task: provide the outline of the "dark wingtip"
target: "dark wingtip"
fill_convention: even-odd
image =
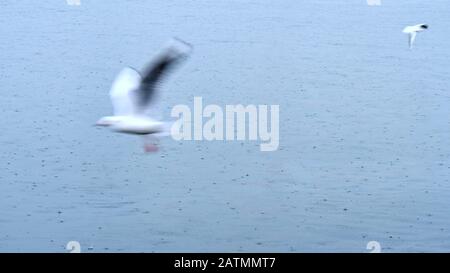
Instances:
[[[175,36],[174,38],[173,36],[173,39],[181,43],[186,45],[187,46],[191,48],[193,48],[192,44],[180,38]]]
[[[420,26],[422,27],[420,28],[427,29],[429,28],[428,25],[424,24]]]
[[[169,49],[170,47],[173,51],[174,50],[182,55],[186,55],[184,56],[190,55],[193,49],[193,45],[177,37],[173,37],[169,44],[170,44]]]

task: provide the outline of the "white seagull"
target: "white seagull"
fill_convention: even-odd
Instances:
[[[150,152],[158,150],[154,142],[156,136],[166,133],[166,123],[150,117],[149,112],[152,107],[150,107],[159,83],[163,77],[168,71],[187,57],[192,49],[191,45],[178,39],[173,39],[169,45],[157,56],[142,74],[130,67],[125,67],[118,75],[115,79],[110,90],[110,95],[114,110],[114,115],[103,117],[97,121],[96,126],[109,126],[115,131],[125,133],[139,135],[144,135],[144,145],[145,151]]]
[[[425,30],[428,29],[428,25],[424,24],[417,24],[419,25],[412,26],[408,26],[404,28],[403,33],[409,34],[409,48],[411,49],[415,40],[417,33]]]

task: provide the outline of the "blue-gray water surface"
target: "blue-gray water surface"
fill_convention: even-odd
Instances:
[[[379,241],[383,252],[445,252],[450,250],[450,95],[448,85],[450,73],[450,6],[446,0],[422,1],[382,0],[382,6],[368,6],[365,0],[278,1],[258,0],[208,1],[81,0],[81,6],[70,6],[63,0],[1,0],[0,5],[0,130],[0,252],[65,252],[67,241],[79,241],[83,252],[232,252],[367,252],[368,241]],[[97,119],[112,112],[108,91],[115,76],[123,66],[143,67],[164,42],[175,35],[195,45],[193,56],[162,85],[160,98],[165,116],[175,104],[192,105],[194,96],[202,96],[205,104],[280,104],[280,148],[274,152],[260,152],[258,141],[178,141],[164,137],[159,153],[145,154],[139,137],[113,133],[93,125]],[[407,36],[401,32],[406,25],[429,23],[429,30],[419,34],[413,51],[408,49]]]

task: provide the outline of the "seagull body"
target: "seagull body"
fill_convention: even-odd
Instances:
[[[110,96],[114,110],[114,115],[103,117],[97,121],[96,125],[101,126],[107,126],[115,131],[129,134],[150,136],[164,133],[166,123],[153,118],[148,115],[149,110],[154,99],[154,95],[163,76],[180,61],[186,58],[191,50],[191,46],[183,41],[176,39],[167,47],[161,52],[142,74],[130,67],[125,67],[118,75],[114,81],[110,90]],[[145,147],[146,151],[152,151],[157,147],[154,145],[149,145],[146,142]]]
[[[109,126],[115,131],[124,133],[140,135],[145,135],[159,133],[164,131],[164,122],[158,121],[146,116],[133,116],[109,116],[101,118],[97,123],[97,125],[102,126]]]
[[[428,29],[428,25],[424,24],[417,24],[419,25],[412,26],[408,26],[403,29],[403,33],[409,34],[409,46],[410,50],[412,48],[418,32],[421,32],[427,29]]]

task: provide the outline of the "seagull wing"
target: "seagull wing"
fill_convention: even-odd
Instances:
[[[142,79],[139,88],[136,92],[138,111],[142,112],[146,111],[152,100],[160,83],[167,73],[188,56],[188,53],[191,46],[181,41],[177,40],[175,45],[167,48],[150,64],[142,75]]]
[[[110,90],[110,95],[114,110],[114,115],[130,115],[136,112],[136,107],[135,98],[133,98],[134,91],[138,89],[140,85],[142,77],[140,75],[134,68],[126,67],[119,73],[114,81],[112,86]]]
[[[412,48],[413,46],[413,44],[415,40],[417,33],[418,32],[412,32],[410,33],[409,34],[409,48]]]

